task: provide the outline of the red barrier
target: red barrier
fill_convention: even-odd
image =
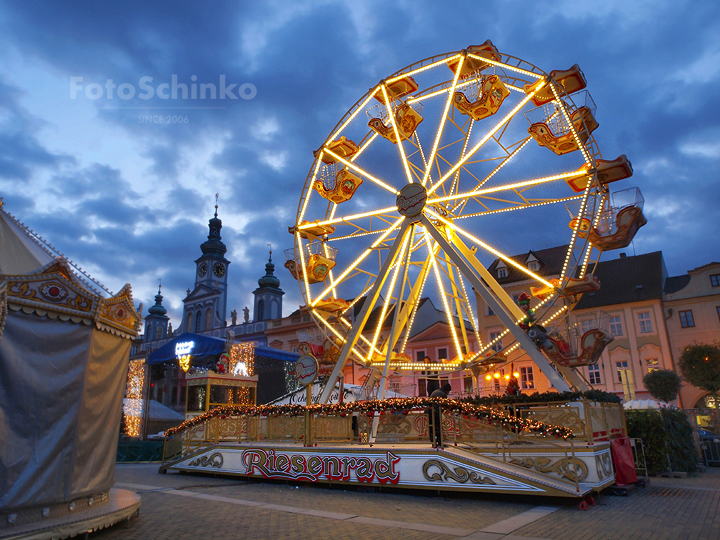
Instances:
[[[630,443],[630,439],[626,437],[611,440],[611,448],[617,484],[622,485],[631,484],[637,482],[636,470],[635,467],[633,453]]]

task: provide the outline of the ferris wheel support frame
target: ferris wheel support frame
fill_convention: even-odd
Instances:
[[[325,385],[319,400],[320,403],[327,403],[335,385],[351,351],[357,342],[371,312],[384,285],[386,280],[390,274],[390,270],[398,251],[403,244],[407,230],[411,223],[409,219],[404,219],[400,224],[398,233],[384,261],[376,280],[368,293],[358,318],[353,321],[353,326],[346,340],[333,370]]]
[[[570,387],[550,363],[540,352],[523,330],[517,326],[516,322],[508,312],[506,306],[495,298],[487,286],[478,277],[476,271],[483,266],[478,263],[476,268],[471,267],[466,260],[461,257],[455,248],[426,216],[422,215],[420,221],[433,238],[453,261],[509,331],[524,350],[536,364],[554,387],[560,392],[571,391]],[[577,390],[589,390],[583,380],[570,370],[562,369],[559,365],[558,369]],[[477,261],[474,255],[471,260]],[[490,283],[494,280],[490,277]]]

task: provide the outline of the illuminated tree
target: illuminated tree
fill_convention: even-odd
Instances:
[[[677,396],[682,383],[681,377],[673,371],[669,370],[653,370],[644,376],[643,383],[650,393],[652,397],[660,401],[667,402],[674,400]]]
[[[692,385],[707,391],[713,396],[717,408],[718,394],[720,390],[720,345],[717,341],[712,344],[707,344],[703,343],[691,345],[685,348],[680,357],[678,364],[683,379]]]

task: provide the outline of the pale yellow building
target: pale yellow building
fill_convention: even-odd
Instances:
[[[670,278],[666,281],[664,300],[664,317],[673,357],[676,363],[684,348],[695,343],[711,343],[720,339],[720,263],[713,262],[690,271],[685,275]],[[685,383],[681,389],[680,396],[683,408],[703,408],[714,405],[711,398],[709,404],[706,400],[707,392]]]

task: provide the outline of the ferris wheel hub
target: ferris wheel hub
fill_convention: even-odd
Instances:
[[[417,216],[421,213],[425,206],[427,199],[427,191],[425,187],[418,183],[410,183],[403,187],[397,197],[396,202],[399,213],[404,216],[410,218]]]

